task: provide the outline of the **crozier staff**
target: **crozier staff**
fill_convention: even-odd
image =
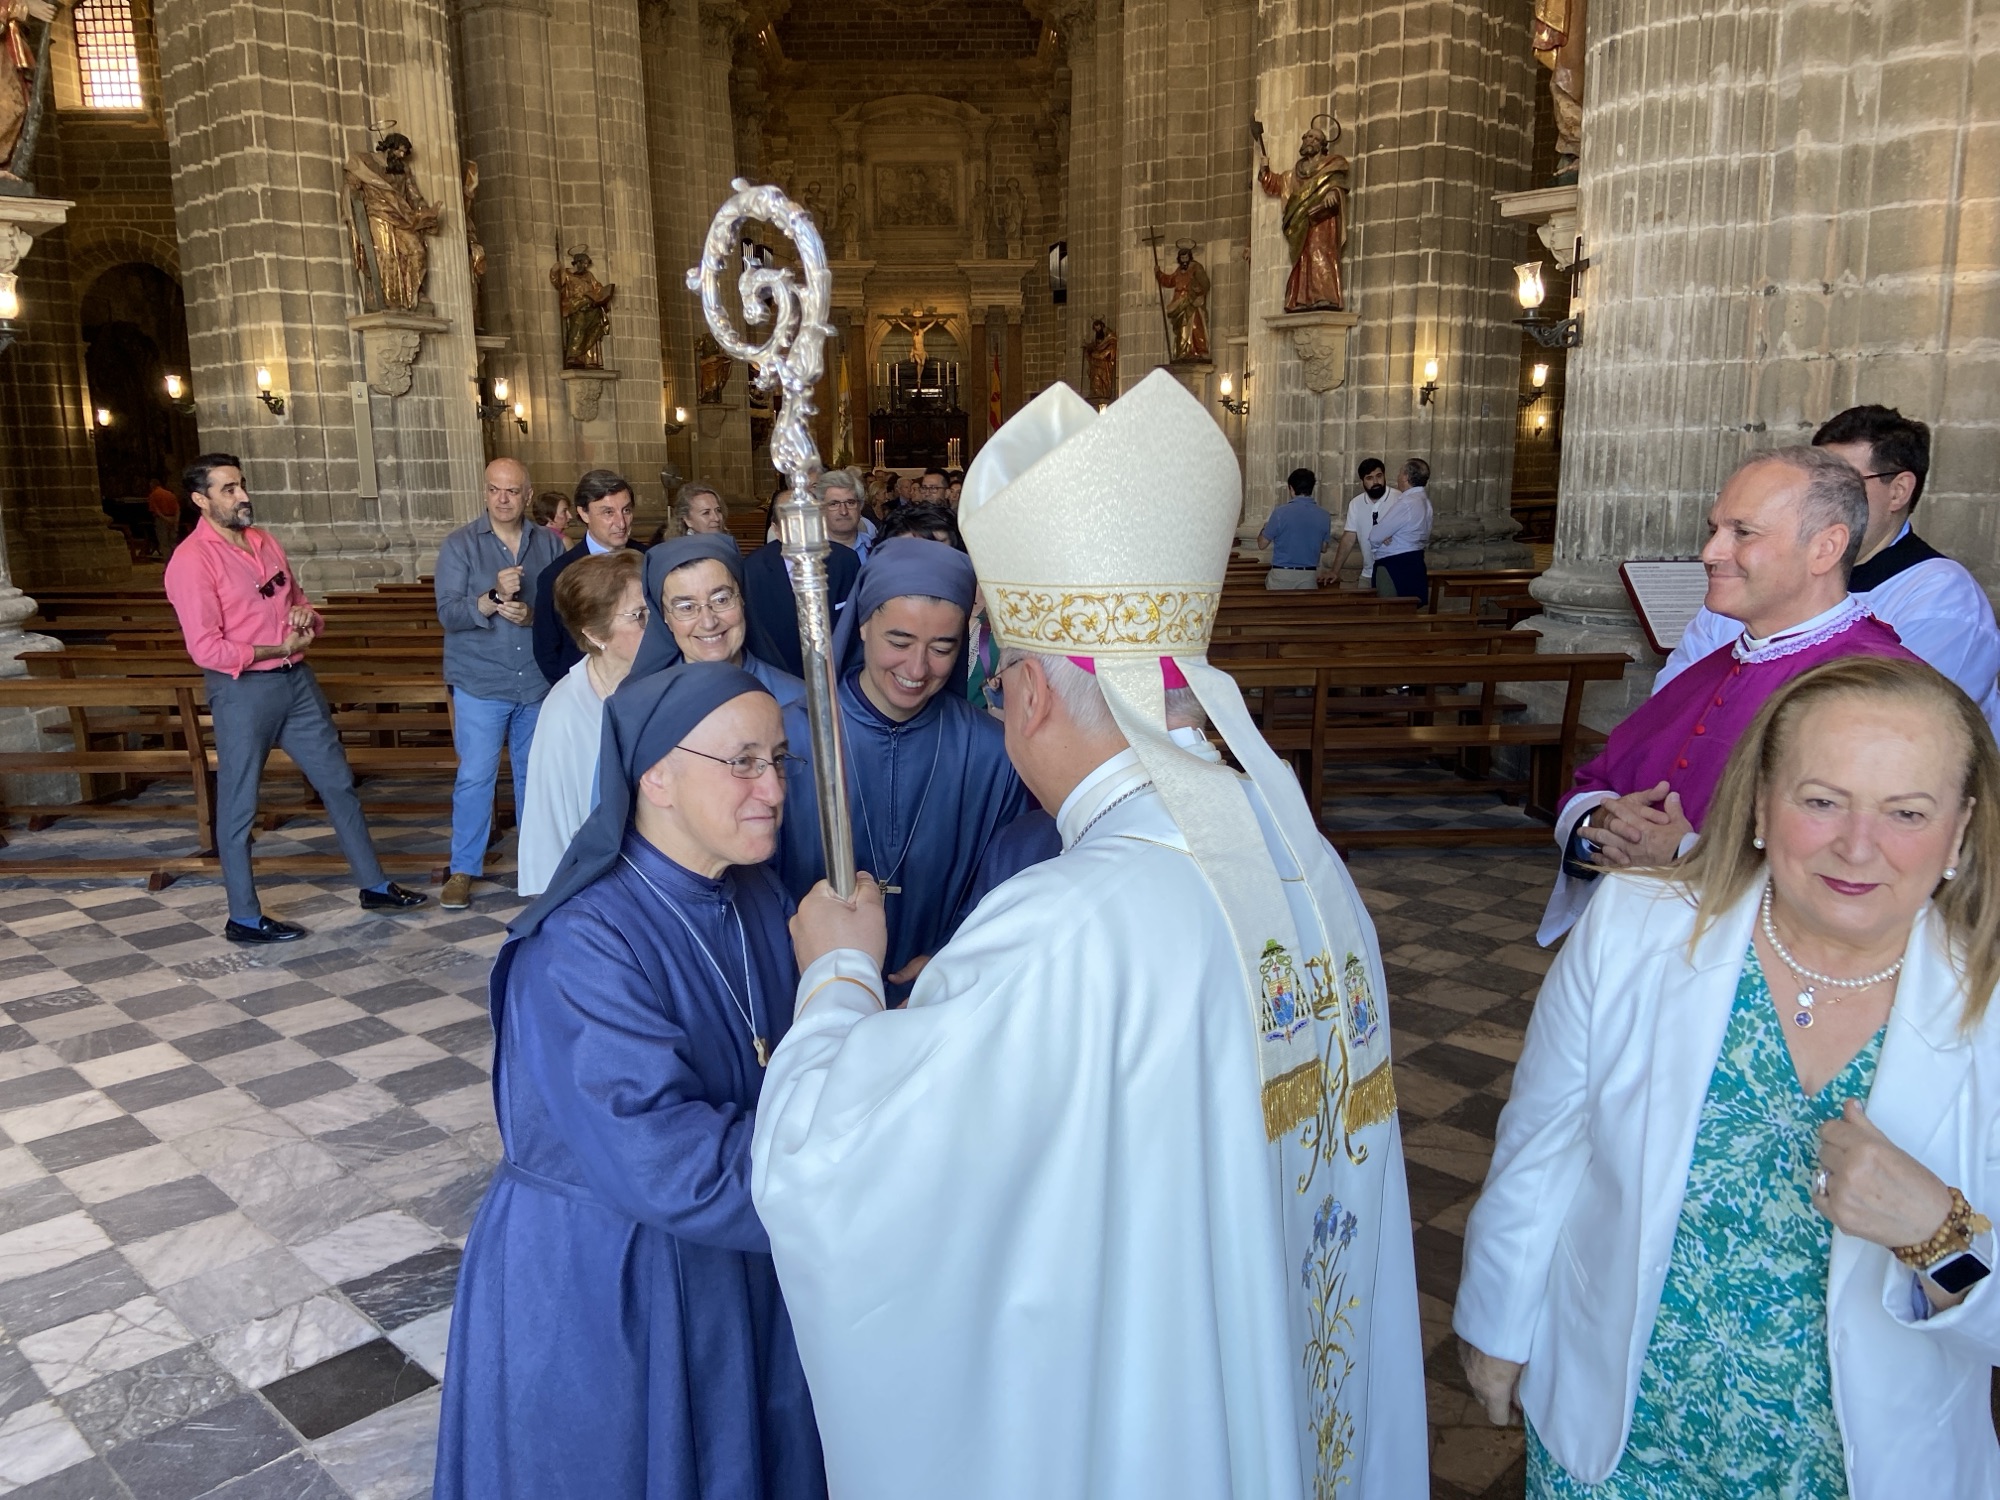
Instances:
[[[2000,973],[2000,756],[1974,703],[1929,667],[1908,660],[1853,655],[1793,679],[1769,699],[1730,756],[1695,853],[1677,868],[1609,876],[1556,962],[1537,1002],[1483,1194],[1469,1221],[1455,1320],[1473,1387],[1497,1422],[1517,1403],[1529,1423],[1529,1497],[1963,1497],[2000,1495],[2000,1454],[1988,1404],[1988,1369],[2000,1360],[2000,1308],[1989,1214],[2000,1198],[2000,1023],[1989,1003]]]

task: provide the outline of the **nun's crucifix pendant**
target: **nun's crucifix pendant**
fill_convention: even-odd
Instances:
[[[770,1051],[768,1042],[764,1037],[753,1035],[753,1047],[757,1062],[760,1068],[768,1067]]]

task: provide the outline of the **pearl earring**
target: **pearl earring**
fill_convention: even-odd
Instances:
[[[1958,873],[1956,865],[1952,865],[1947,867],[1943,872],[1943,879],[1949,881],[1955,879]]]
[[[1753,837],[1753,847],[1760,851],[1766,849],[1766,841],[1761,835]]]

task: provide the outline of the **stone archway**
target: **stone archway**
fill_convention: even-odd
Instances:
[[[196,455],[200,438],[192,415],[177,409],[166,388],[167,375],[189,379],[188,337],[182,291],[177,279],[153,264],[126,261],[103,270],[88,283],[78,310],[93,412],[111,419],[97,427],[95,447],[99,488],[112,523],[142,540],[153,536],[143,499],[156,475],[174,478]],[[183,383],[181,400],[188,401],[190,389]]]

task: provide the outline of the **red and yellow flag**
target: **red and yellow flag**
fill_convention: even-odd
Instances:
[[[1002,424],[1001,368],[998,351],[994,349],[990,356],[989,400],[988,404],[989,434],[997,432]]]

